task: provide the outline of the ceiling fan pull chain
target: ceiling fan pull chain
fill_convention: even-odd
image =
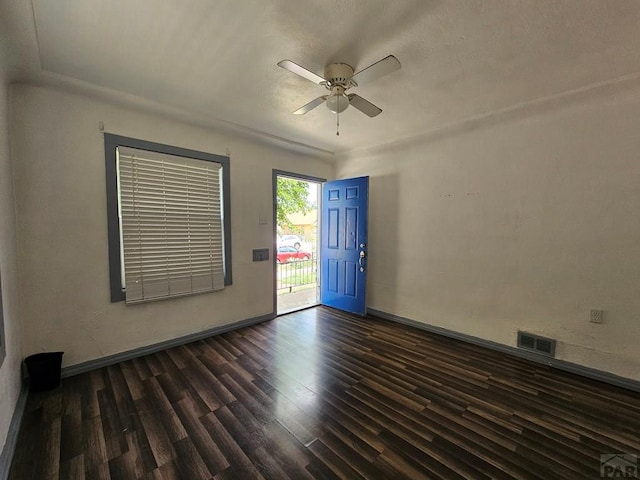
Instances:
[[[336,131],[336,135],[339,136],[339,112],[336,112],[337,124]]]

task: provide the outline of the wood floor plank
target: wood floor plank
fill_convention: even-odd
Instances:
[[[360,317],[321,307],[289,314],[274,320],[64,379],[55,391],[30,394],[8,480],[99,479],[169,480],[202,479],[462,479],[568,479],[599,478],[600,454],[613,452],[637,454],[640,450],[640,394],[504,354],[373,317]]]
[[[152,406],[151,402],[146,397],[136,401],[136,404],[139,410],[139,417],[147,439],[155,460],[155,464],[159,467],[171,462],[177,457],[171,441],[169,435],[165,429],[159,414]]]
[[[210,473],[214,475],[223,471],[228,468],[230,464],[220,449],[218,445],[211,437],[201,422],[199,413],[194,401],[188,398],[184,398],[174,405],[177,414],[189,437],[193,442],[201,457],[204,461]]]
[[[80,455],[83,453],[83,447],[82,424],[80,413],[78,410],[77,414],[70,414],[62,416],[61,421],[61,432],[59,458],[61,462],[67,461]]]
[[[325,420],[325,430],[332,433],[343,442],[350,445],[357,453],[373,464],[379,455],[384,449],[384,443],[379,440],[379,432],[376,434],[365,429],[351,421],[349,417],[340,415],[340,412],[334,412],[333,416],[327,415],[327,420]]]
[[[40,464],[39,472],[38,476],[42,478],[46,478],[54,472],[59,471],[60,453],[61,425],[61,419],[59,416],[52,421],[48,422],[43,432],[43,447],[41,451]]]
[[[383,431],[380,437],[386,444],[394,446],[394,450],[398,452],[400,456],[410,463],[424,471],[430,476],[441,479],[454,479],[459,480],[467,478],[482,479],[486,479],[491,478],[466,463],[459,456],[453,460],[447,454],[446,450],[440,448],[432,442],[421,442],[417,444],[388,431]]]
[[[286,467],[280,464],[265,447],[260,447],[252,452],[249,456],[256,468],[266,479],[279,480],[297,480],[303,478],[310,478],[306,475],[302,475],[298,472],[295,472],[293,476],[288,473]]]
[[[154,470],[158,467],[150,443],[150,439],[146,433],[138,412],[130,416],[132,427],[127,431],[126,435],[129,451],[134,451],[137,455],[136,461],[139,461],[143,466],[144,472],[149,472]]]
[[[159,361],[162,366],[162,373],[168,374],[174,376],[180,369],[176,364],[172,358],[168,353],[168,349],[163,351],[157,352],[152,355]]]
[[[264,479],[264,477],[240,447],[236,441],[220,422],[213,412],[202,417],[202,421],[210,436],[215,440],[225,457],[229,461],[230,466],[222,472],[216,475],[215,478],[247,478]]]
[[[171,443],[175,443],[187,437],[187,433],[177,414],[159,384],[156,377],[152,377],[143,382],[151,407],[160,419]]]
[[[130,430],[134,427],[130,418],[136,414],[136,410],[133,398],[129,389],[123,372],[119,365],[114,365],[107,368],[108,378],[108,385],[114,401],[120,425],[124,431]]]
[[[416,465],[404,458],[393,448],[389,448],[384,450],[376,462],[376,466],[380,469],[384,471],[398,472],[398,475],[391,475],[387,478],[398,478],[414,480],[432,480],[437,478],[431,473]]]
[[[83,429],[82,433],[84,441],[84,456],[85,470],[88,472],[102,472],[102,466],[107,464],[108,456],[102,428],[101,416],[94,416],[83,421]]]
[[[111,479],[133,479],[144,478],[144,471],[141,464],[136,457],[136,450],[130,450],[125,453],[113,459],[109,460],[108,465]]]
[[[215,391],[207,387],[217,381],[210,371],[206,369],[204,365],[195,358],[190,358],[181,371],[189,384],[189,389],[205,403],[211,412],[222,406],[225,402],[216,395]]]
[[[212,476],[202,458],[192,442],[190,438],[186,437],[174,443],[174,447],[177,455],[176,460],[177,467],[180,472],[180,478],[195,480],[209,480]]]
[[[82,454],[65,461],[60,464],[60,468],[58,476],[60,480],[84,480],[85,478],[84,455]]]
[[[85,478],[89,480],[111,480],[112,478],[109,469],[108,463],[104,463],[93,466],[91,469],[86,469],[85,474]]]
[[[367,478],[362,475],[347,462],[325,445],[322,440],[317,439],[310,444],[309,448],[318,459],[339,478],[343,480],[361,480]]]
[[[144,396],[144,390],[142,385],[142,381],[134,364],[133,361],[126,361],[119,364],[132,399],[134,401],[139,399]]]
[[[186,381],[180,371],[176,370],[169,373],[165,372],[155,377],[155,378],[163,392],[171,404],[177,403],[184,398],[188,389]]]
[[[312,460],[312,456],[306,447],[292,437],[288,431],[277,422],[271,422],[263,427],[264,435],[266,442],[266,450],[279,464],[291,479],[304,479],[313,478],[309,473],[307,469]]]
[[[101,414],[100,417],[102,424],[102,431],[106,449],[107,459],[110,460],[119,456],[126,452],[128,447],[124,435],[125,431],[120,422],[115,401],[110,391],[106,389],[97,392],[99,406]]]
[[[362,444],[356,446],[351,437],[345,435],[338,431],[338,435],[334,433],[335,429],[329,429],[320,437],[320,441],[353,469],[365,478],[380,478],[382,473],[375,466],[375,461],[379,455],[378,452],[369,450],[364,452],[365,455],[360,454],[364,449]]]
[[[171,348],[166,350],[166,352],[176,366],[180,369],[184,369],[193,356],[193,354],[188,347],[182,345],[180,346]]]

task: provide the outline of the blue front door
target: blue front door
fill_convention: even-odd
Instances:
[[[366,314],[367,244],[368,176],[324,183],[322,191],[321,230],[321,304],[361,315]]]

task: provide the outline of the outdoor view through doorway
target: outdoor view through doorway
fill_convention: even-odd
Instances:
[[[320,189],[317,182],[288,176],[278,175],[276,181],[276,287],[277,315],[319,304],[318,245],[319,224],[318,211]]]

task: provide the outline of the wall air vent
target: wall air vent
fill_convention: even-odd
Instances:
[[[518,331],[517,340],[517,347],[532,351],[546,356],[555,357],[555,350],[556,342],[555,340],[543,337],[520,331]]]

